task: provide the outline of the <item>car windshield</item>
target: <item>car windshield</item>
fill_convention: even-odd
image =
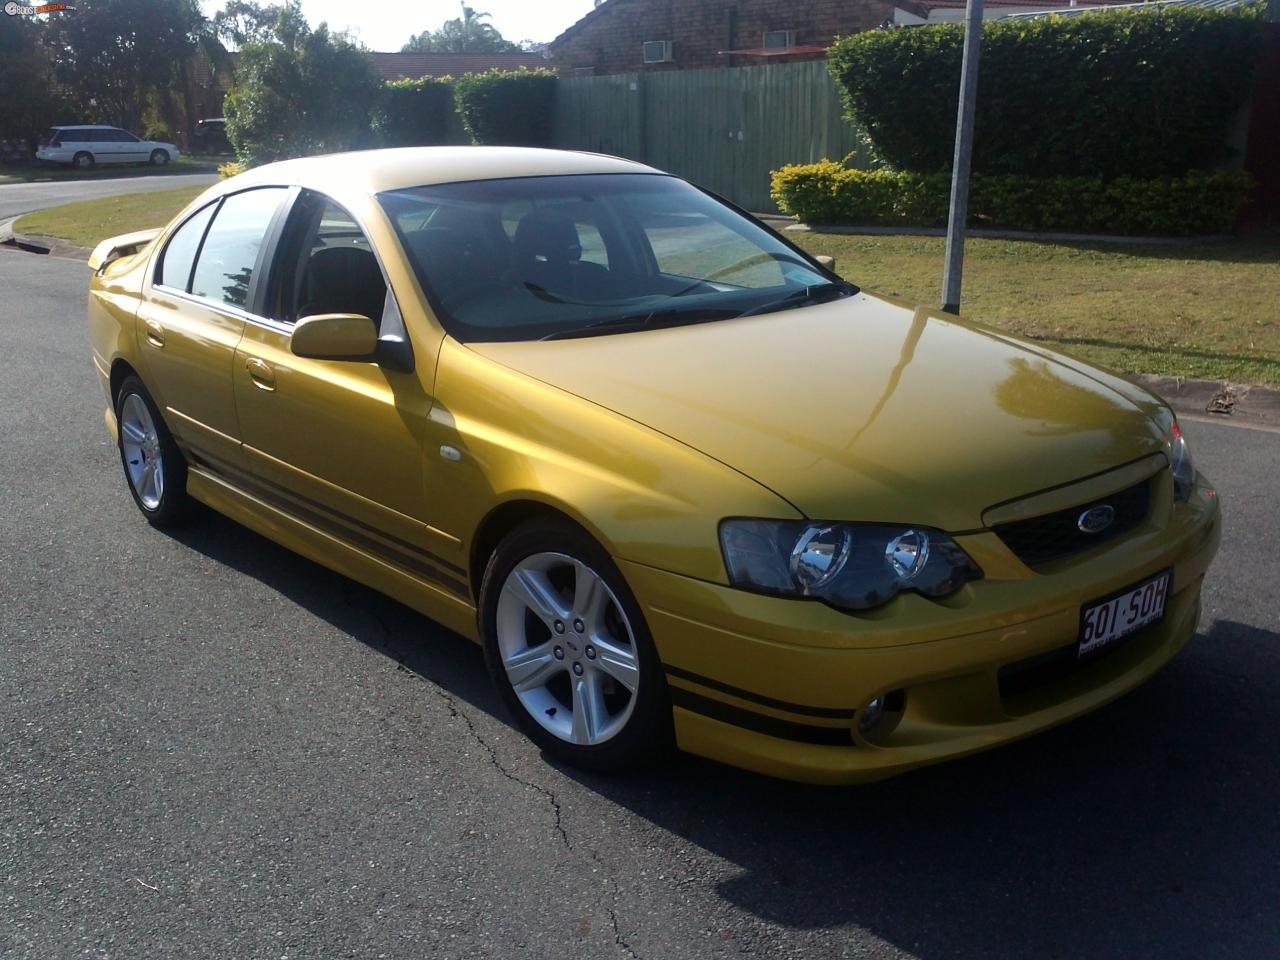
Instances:
[[[682,180],[660,174],[594,174],[474,181],[398,190],[378,195],[435,310],[451,334],[462,341],[506,341],[601,335],[638,329],[715,321],[794,307],[847,295],[857,290],[766,229]]]

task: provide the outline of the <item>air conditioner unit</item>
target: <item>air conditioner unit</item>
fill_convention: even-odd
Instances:
[[[653,40],[643,42],[643,62],[647,64],[669,62],[673,60],[672,51],[672,42],[668,40]]]
[[[782,50],[796,46],[796,30],[774,30],[765,32],[763,38],[763,49],[768,50]]]

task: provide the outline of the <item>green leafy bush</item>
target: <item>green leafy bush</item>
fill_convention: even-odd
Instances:
[[[450,123],[455,110],[452,80],[442,78],[424,77],[419,79],[402,78],[384,83],[381,100],[373,120],[373,129],[379,141],[386,146],[422,146],[443,144],[448,138]]]
[[[1217,166],[1225,159],[1228,133],[1251,88],[1252,73],[1261,50],[1260,7],[1255,4],[1229,12],[1200,8],[1165,8],[1100,11],[1078,16],[993,21],[983,25],[973,161],[974,172],[1039,176],[1172,176]],[[964,26],[948,24],[866,32],[840,39],[829,52],[829,66],[843,94],[847,115],[865,128],[880,159],[899,169],[927,172],[948,171],[952,161]]]
[[[1193,172],[1181,177],[1030,177],[1011,175],[973,176],[969,204],[971,224],[1027,230],[1054,230],[1099,233],[1180,235],[1225,232],[1231,230],[1254,182],[1247,173]],[[772,195],[781,210],[807,222],[823,224],[942,226],[946,223],[950,190],[950,175],[847,169],[837,162],[826,160],[812,164],[787,166],[772,173]]]
[[[548,70],[522,70],[516,71],[491,70],[481,74],[469,74],[458,79],[455,84],[457,109],[467,132],[476,144],[493,145],[549,146],[552,140],[556,74]]]

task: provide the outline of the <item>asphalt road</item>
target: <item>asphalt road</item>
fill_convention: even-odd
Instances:
[[[1227,517],[1223,551],[1206,587],[1205,625],[1191,648],[1145,686],[1099,713],[1014,746],[859,789],[816,789],[775,782],[686,757],[632,780],[590,777],[548,764],[509,724],[487,681],[478,649],[396,604],[209,513],[175,536],[149,529],[132,507],[106,434],[83,321],[86,269],[78,263],[0,251],[0,438],[0,957],[27,958],[654,958],[1002,957],[1013,958],[1274,958],[1280,950],[1280,615],[1277,611],[1280,434],[1190,422],[1186,429],[1199,462],[1218,482]]]
[[[0,183],[0,220],[41,209],[76,202],[124,194],[211,184],[218,180],[216,174],[201,173],[197,174],[172,174],[95,179],[39,182]]]

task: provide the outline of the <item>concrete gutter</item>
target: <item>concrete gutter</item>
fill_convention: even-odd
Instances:
[[[49,255],[67,259],[87,261],[92,249],[77,246],[58,238],[15,233],[12,226],[22,215],[0,220],[0,247],[41,255]]]

